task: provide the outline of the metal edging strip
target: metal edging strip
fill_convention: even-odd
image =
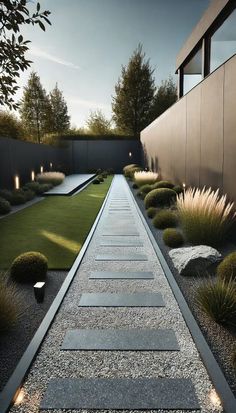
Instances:
[[[22,385],[25,377],[29,369],[37,354],[46,334],[48,331],[72,282],[82,260],[91,240],[97,226],[101,217],[114,182],[114,178],[113,178],[109,189],[98,214],[88,235],[80,251],[71,268],[60,289],[50,307],[44,318],[24,353],[11,376],[0,395],[0,413],[7,413],[16,399]]]
[[[138,205],[132,192],[127,184],[137,210],[146,230],[153,247],[161,265],[170,286],[184,318],[186,324],[191,334],[198,351],[220,399],[225,413],[231,413],[236,412],[236,399],[220,367],[215,358],[202,333],[175,279],[159,247]]]

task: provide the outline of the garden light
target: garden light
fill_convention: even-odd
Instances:
[[[45,282],[37,282],[34,286],[34,293],[36,300],[38,303],[42,303],[44,299],[45,291]]]
[[[35,172],[33,171],[31,171],[31,180],[34,181],[35,179]]]
[[[40,173],[43,173],[43,166],[40,166]]]
[[[129,152],[129,156],[131,159],[132,155],[132,152]]]
[[[20,182],[19,177],[17,174],[15,177],[15,189],[19,189],[20,187]]]
[[[52,162],[50,162],[50,169],[52,169]]]
[[[23,401],[25,394],[23,389],[20,389],[20,391],[18,393],[14,403],[16,405],[20,405]]]

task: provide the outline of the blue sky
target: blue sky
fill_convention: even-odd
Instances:
[[[42,84],[48,92],[53,88],[56,82],[63,93],[68,105],[72,125],[79,127],[84,126],[87,118],[91,110],[101,109],[107,117],[111,117],[111,97],[114,92],[114,88],[121,71],[121,64],[126,65],[134,49],[141,43],[146,54],[155,70],[154,74],[157,86],[170,75],[174,77],[176,55],[209,4],[211,0],[40,0],[41,8],[51,10],[50,20],[53,26],[47,26],[45,33],[37,27],[25,26],[23,30],[24,38],[32,41],[27,57],[34,62],[29,70],[21,75],[19,84],[21,88],[17,96],[22,97],[22,87],[26,84],[30,71],[34,70],[39,74]]]

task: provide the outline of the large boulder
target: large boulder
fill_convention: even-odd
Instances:
[[[210,266],[218,264],[221,259],[221,254],[215,249],[209,246],[199,245],[200,246],[195,246],[173,249],[169,253],[175,267],[181,275],[197,275],[197,274],[207,270]]]

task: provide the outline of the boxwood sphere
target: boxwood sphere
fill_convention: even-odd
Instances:
[[[150,207],[160,207],[169,206],[176,198],[176,192],[171,189],[167,188],[162,188],[158,189],[155,189],[151,191],[146,195],[145,200],[145,206],[147,210]]]
[[[13,262],[10,269],[11,275],[16,281],[21,282],[34,282],[41,281],[45,280],[47,273],[48,265],[48,261],[46,257],[42,254],[34,251],[30,251],[22,254],[17,257]]]
[[[172,189],[174,188],[174,184],[172,182],[168,181],[159,181],[157,182],[152,185],[153,189],[167,188]]]
[[[93,184],[100,184],[100,180],[96,178],[93,180]]]
[[[166,228],[163,232],[163,240],[166,245],[172,248],[176,248],[181,246],[182,244],[183,246],[184,240],[182,234],[174,228]]]
[[[236,281],[236,252],[232,252],[224,258],[222,262],[218,265],[217,270],[217,276],[226,281],[228,281],[231,279],[232,279]]]
[[[10,212],[11,208],[10,204],[6,199],[0,198],[0,214],[6,214]]]
[[[154,218],[155,214],[156,216],[157,210],[155,207],[151,207],[147,209],[147,216],[150,218]]]
[[[153,223],[156,228],[160,229],[164,229],[170,227],[175,227],[177,224],[177,217],[175,213],[170,210],[166,209],[163,209],[156,213],[156,214],[153,219]]]

